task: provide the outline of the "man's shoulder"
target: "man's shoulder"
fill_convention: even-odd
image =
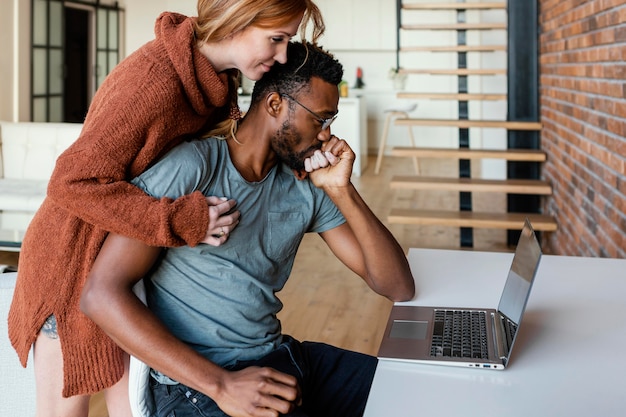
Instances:
[[[223,153],[219,150],[225,145],[215,138],[207,138],[184,142],[174,148],[156,164],[132,181],[149,194],[158,197],[164,197],[177,198],[202,188],[204,184],[210,181],[212,167],[217,166]]]
[[[223,163],[227,153],[226,145],[223,140],[213,137],[208,138],[196,139],[184,142],[172,149],[159,163],[160,167],[154,167],[162,171],[167,171],[162,174],[167,176],[173,174],[184,178],[193,177],[212,171],[214,167],[218,166]],[[169,170],[174,170],[169,174]]]
[[[181,157],[181,156],[194,158],[199,158],[205,160],[207,156],[220,150],[225,144],[223,140],[219,137],[211,137],[207,138],[199,138],[193,139],[183,142],[172,149],[166,157]]]

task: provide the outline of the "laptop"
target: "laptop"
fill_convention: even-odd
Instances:
[[[497,309],[410,306],[394,305],[391,312],[379,351],[378,357],[383,359],[442,365],[501,370],[507,366],[542,254],[541,249],[530,222],[526,218]]]

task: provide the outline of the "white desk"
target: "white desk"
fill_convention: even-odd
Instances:
[[[504,371],[444,367],[393,362],[381,360],[376,373],[365,413],[365,417],[440,416],[488,417],[493,416],[556,417],[623,416],[626,411],[626,259],[612,259],[550,256],[543,255],[509,366]],[[417,297],[415,301],[400,304],[411,304],[496,308],[513,254],[446,250],[410,249],[409,259],[416,282]],[[445,391],[453,394],[446,400]]]

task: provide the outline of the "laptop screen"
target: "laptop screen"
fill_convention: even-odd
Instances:
[[[530,292],[533,280],[539,264],[541,256],[541,249],[534,232],[528,220],[526,220],[520,236],[519,240],[500,301],[497,309],[508,318],[518,325],[525,308]]]

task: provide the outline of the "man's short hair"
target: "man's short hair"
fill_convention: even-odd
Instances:
[[[275,63],[269,72],[265,73],[262,78],[255,83],[251,99],[252,105],[260,99],[266,97],[268,93],[277,92],[284,94],[295,95],[305,87],[309,86],[312,77],[316,77],[336,86],[341,82],[343,75],[343,67],[331,54],[320,47],[310,43],[290,42],[287,49],[287,60],[286,64]]]

